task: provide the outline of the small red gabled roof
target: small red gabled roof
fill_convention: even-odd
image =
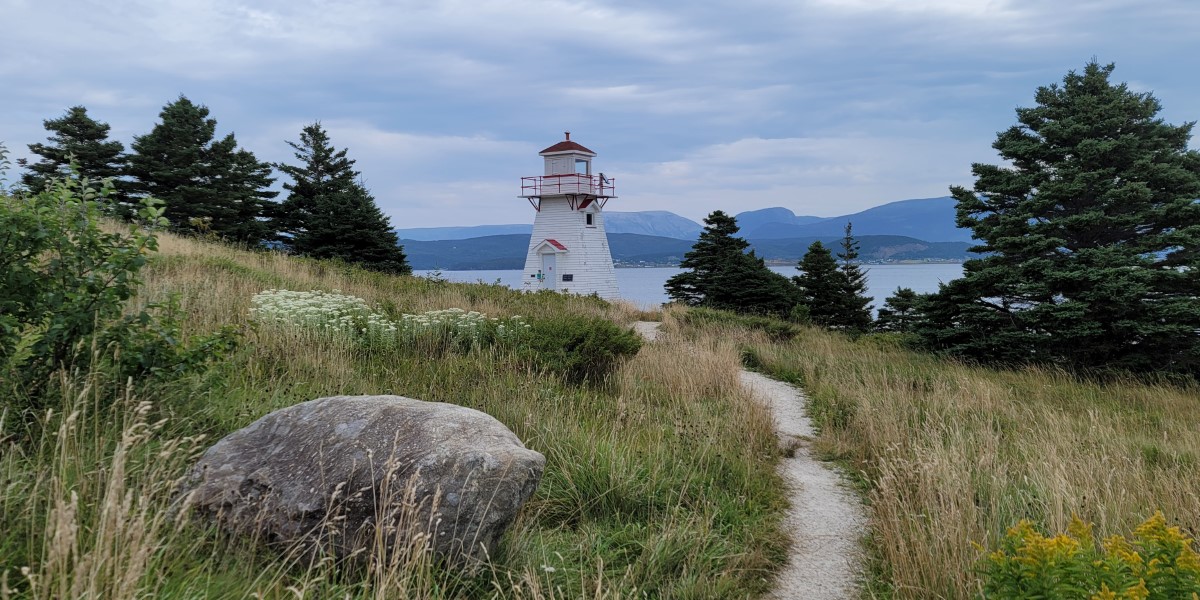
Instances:
[[[580,152],[595,156],[595,152],[575,142],[570,140],[570,133],[566,132],[564,141],[561,141],[541,151],[539,155],[564,152]]]
[[[560,250],[566,251],[568,249],[562,244],[554,239],[547,239],[544,241],[548,243]]]

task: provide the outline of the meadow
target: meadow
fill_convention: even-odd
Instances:
[[[1128,534],[1159,510],[1185,539],[1200,534],[1200,389],[1193,383],[1111,379],[1100,382],[1046,369],[1000,370],[971,366],[905,350],[895,337],[865,336],[856,339],[817,330],[803,330],[789,340],[748,339],[745,361],[768,374],[804,387],[809,397],[809,412],[821,429],[814,446],[825,457],[841,464],[855,477],[869,510],[870,528],[866,544],[870,557],[864,595],[873,598],[979,598],[982,591],[981,558],[999,546],[1007,531],[1023,519],[1051,535],[1069,530],[1073,515],[1095,526],[1095,539]],[[711,322],[702,328],[711,335]]]
[[[981,560],[1023,518],[1049,533],[1067,530],[1074,514],[1095,525],[1096,538],[1129,532],[1158,510],[1189,538],[1200,528],[1200,392],[1194,384],[1137,380],[1091,381],[1057,371],[985,369],[911,352],[895,337],[870,335],[857,338],[768,319],[675,308],[652,314],[591,298],[516,292],[504,287],[380,275],[339,264],[240,250],[216,243],[161,233],[129,312],[173,296],[183,339],[233,329],[241,339],[199,370],[176,377],[125,380],[100,366],[53,374],[39,393],[45,404],[22,413],[18,388],[0,412],[0,598],[516,598],[520,599],[749,598],[765,595],[784,560],[788,541],[780,526],[787,503],[770,415],[738,385],[742,364],[804,387],[820,431],[813,448],[848,472],[869,507],[864,598],[980,598]],[[385,393],[465,405],[493,415],[548,459],[544,480],[486,569],[468,575],[443,568],[421,552],[349,569],[330,559],[315,562],[229,538],[175,509],[177,483],[200,453],[215,440],[273,410],[324,395]],[[269,289],[341,291],[388,318],[457,308],[504,320],[606,320],[628,327],[635,320],[662,319],[662,342],[647,345],[600,382],[577,382],[530,362],[520,349],[500,346],[364,345],[318,331],[272,326],[252,319],[253,297]],[[120,346],[94,345],[92,354],[120,354]]]
[[[184,338],[231,328],[241,332],[241,344],[205,368],[176,379],[122,380],[99,368],[54,375],[42,395],[54,400],[28,417],[6,407],[0,420],[0,531],[0,598],[642,598],[750,598],[767,590],[787,547],[779,525],[786,502],[774,469],[778,455],[769,415],[738,387],[739,349],[731,340],[705,336],[693,346],[647,345],[603,381],[577,383],[531,364],[516,351],[500,348],[366,347],[318,332],[261,325],[251,319],[251,298],[267,289],[342,291],[390,317],[450,308],[528,320],[604,318],[624,325],[648,316],[632,308],[588,298],[516,292],[500,286],[470,285],[380,275],[341,265],[238,250],[214,243],[160,233],[158,251],[142,271],[143,282],[130,310],[175,296]],[[172,509],[176,485],[204,447],[273,410],[313,398],[342,394],[394,394],[473,407],[496,417],[548,460],[544,479],[486,570],[469,575],[442,568],[425,554],[349,569],[327,559],[313,563],[229,538]],[[94,353],[120,353],[121,347],[97,347]]]

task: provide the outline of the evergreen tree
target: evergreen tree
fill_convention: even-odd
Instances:
[[[973,164],[974,191],[953,186],[959,226],[971,228],[987,256],[965,262],[963,278],[951,282],[930,298],[918,330],[929,346],[983,361],[1048,362],[1083,368],[1112,367],[1142,371],[1160,369],[1200,373],[1200,195],[1200,153],[1186,148],[1194,123],[1172,126],[1156,116],[1162,107],[1151,94],[1132,92],[1126,85],[1109,83],[1113,66],[1092,62],[1080,73],[1070,72],[1061,83],[1037,89],[1034,108],[1017,108],[1017,125],[999,134],[993,146],[1011,166]]]
[[[293,180],[283,186],[290,193],[280,207],[277,223],[283,241],[293,252],[317,258],[336,258],[374,270],[396,274],[410,274],[411,268],[388,219],[376,205],[374,199],[359,181],[359,173],[353,169],[354,161],[348,158],[346,149],[336,150],[318,121],[305,127],[300,134],[300,143],[289,142],[300,165],[276,165]]]
[[[840,313],[837,325],[842,328],[855,331],[866,331],[871,325],[871,298],[867,293],[867,279],[857,260],[859,255],[859,243],[852,237],[852,224],[847,222],[841,243],[842,251],[838,254],[844,285],[840,298]]]
[[[839,262],[834,260],[832,253],[819,241],[813,242],[797,266],[800,275],[793,277],[793,283],[800,289],[801,303],[809,321],[820,326],[855,332],[865,332],[871,325],[870,297],[866,295],[866,276],[857,262],[859,245],[852,237],[851,224],[847,223],[844,237],[841,241],[842,251],[838,253]]]
[[[791,278],[799,291],[800,303],[805,307],[809,321],[823,327],[835,327],[840,326],[843,309],[842,295],[849,286],[845,279],[845,274],[839,270],[838,265],[829,249],[821,241],[815,241],[808,248],[796,267],[800,274]]]
[[[894,293],[885,300],[883,306],[879,309],[875,327],[876,331],[909,333],[913,331],[919,318],[919,305],[921,298],[913,289],[905,287],[899,287]]]
[[[749,243],[736,235],[739,229],[734,218],[719,210],[710,214],[705,220],[706,227],[693,247],[684,257],[680,267],[688,270],[671,277],[666,284],[667,296],[690,306],[699,306],[743,312],[786,315],[799,299],[786,278],[770,270],[753,251],[746,252]]]
[[[267,189],[273,182],[270,164],[260,162],[248,150],[238,149],[233,133],[214,143],[216,120],[209,117],[209,109],[182,96],[166,105],[160,113],[160,121],[149,134],[135,137],[128,172],[133,177],[132,190],[140,196],[153,196],[164,201],[167,216],[176,228],[204,232],[251,244],[259,244],[269,236],[269,224],[261,218],[278,192]]]
[[[48,144],[37,143],[29,145],[29,150],[42,158],[33,164],[21,163],[28,168],[22,176],[22,184],[34,194],[43,189],[50,178],[66,176],[73,161],[80,175],[93,181],[112,178],[115,191],[110,200],[125,203],[126,182],[118,180],[124,173],[126,162],[123,143],[107,139],[111,128],[108,124],[91,119],[84,106],[75,106],[68,109],[63,117],[43,121],[45,129],[53,134],[48,137]]]

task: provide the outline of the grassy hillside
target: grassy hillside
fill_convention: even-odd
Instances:
[[[856,339],[809,328],[787,342],[744,337],[745,327],[724,316],[698,321],[694,312],[691,318],[667,318],[677,330],[742,337],[748,361],[771,375],[803,385],[810,398],[810,414],[821,428],[816,446],[825,456],[841,461],[860,477],[870,516],[869,546],[873,561],[867,596],[890,598],[978,598],[980,589],[979,560],[984,554],[972,544],[994,550],[1008,528],[1025,518],[1051,532],[1067,531],[1073,513],[1096,525],[1095,540],[1129,532],[1159,509],[1187,538],[1200,535],[1200,388],[1128,381],[1102,383],[1082,381],[1059,372],[1039,370],[1001,371],[968,366],[902,349],[893,338],[869,336]]]
[[[498,286],[456,284],[377,275],[339,265],[254,253],[165,235],[145,271],[138,304],[177,295],[186,337],[230,326],[243,332],[243,343],[227,357],[188,377],[126,382],[101,371],[56,374],[47,385],[56,407],[28,414],[0,411],[0,598],[106,597],[267,598],[724,598],[751,597],[766,589],[787,545],[778,527],[785,503],[774,468],[777,452],[770,417],[737,386],[738,348],[729,340],[702,336],[693,348],[648,344],[603,385],[574,385],[531,367],[513,352],[479,348],[463,353],[415,348],[365,349],[324,336],[255,325],[248,317],[251,297],[265,288],[339,290],[362,298],[387,316],[456,307],[502,317],[523,314],[527,319],[601,317],[628,324],[636,313],[594,299],[545,294],[523,294]],[[503,543],[490,568],[469,577],[443,571],[423,558],[347,571],[324,562],[313,565],[218,534],[172,510],[174,485],[200,452],[217,439],[275,409],[325,395],[382,393],[460,404],[493,414],[548,460],[544,480]],[[96,347],[97,354],[121,352],[120,347]]]

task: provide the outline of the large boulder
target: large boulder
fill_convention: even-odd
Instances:
[[[475,563],[494,551],[500,536],[539,484],[546,459],[540,453],[527,449],[515,435],[496,419],[479,411],[450,404],[426,402],[398,396],[343,396],[318,399],[273,412],[209,447],[191,472],[183,489],[187,503],[228,530],[297,549],[312,556],[363,557],[377,551],[429,552],[454,564]]]

